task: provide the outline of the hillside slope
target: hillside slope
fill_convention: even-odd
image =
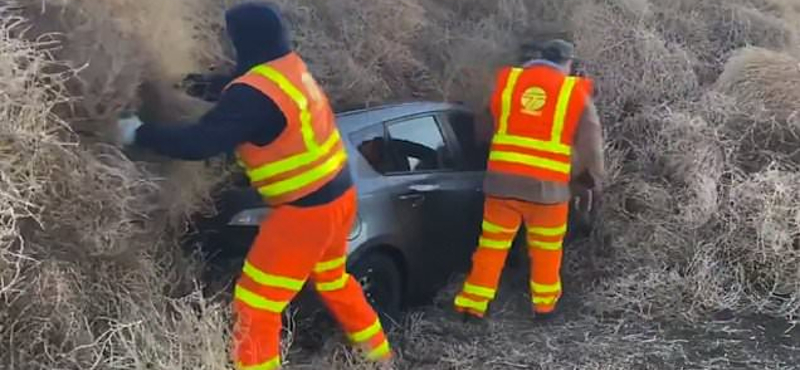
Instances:
[[[401,368],[500,369],[527,368],[728,368],[742,364],[759,368],[789,368],[798,362],[798,333],[781,326],[800,313],[800,183],[796,148],[800,142],[800,5],[791,0],[567,0],[297,0],[280,2],[294,27],[297,46],[338,107],[422,98],[465,101],[482,113],[496,66],[517,61],[519,45],[555,36],[574,39],[587,74],[596,81],[598,105],[608,141],[607,150],[610,171],[600,227],[593,237],[569,246],[564,278],[569,284],[565,318],[541,327],[526,321],[522,278],[512,279],[487,328],[466,327],[445,317],[451,292],[443,292],[439,306],[412,315],[397,337]],[[208,200],[229,169],[222,163],[177,163],[136,150],[124,152],[106,143],[114,119],[124,112],[138,109],[148,121],[177,122],[201,115],[209,105],[187,97],[174,87],[185,74],[231,64],[221,30],[222,0],[16,0],[0,5],[0,165],[0,363],[11,369],[225,369],[229,319],[225,295],[204,296],[198,273],[203,264],[176,248],[196,212],[211,212]],[[290,368],[343,368],[352,361],[337,337],[318,344],[313,354],[296,345],[289,354]],[[751,345],[753,335],[768,348]]]

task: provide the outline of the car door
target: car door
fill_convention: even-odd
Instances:
[[[402,178],[404,186],[396,195],[397,202],[404,208],[410,206],[419,211],[418,226],[421,233],[421,242],[410,247],[409,253],[419,262],[412,278],[417,280],[424,293],[433,293],[445,284],[450,274],[457,269],[459,260],[453,256],[462,248],[458,242],[463,238],[463,228],[462,213],[467,211],[464,207],[460,191],[463,187],[463,182],[458,171],[455,152],[438,114],[430,113],[388,122],[386,126],[389,144],[397,169],[387,175]]]
[[[457,171],[457,177],[448,196],[460,205],[461,212],[453,215],[451,227],[459,232],[453,234],[453,249],[450,253],[455,264],[457,272],[466,272],[470,266],[471,256],[476,247],[481,228],[484,198],[483,193],[483,182],[488,152],[488,148],[477,140],[475,117],[470,111],[459,109],[454,109],[439,113],[439,118],[446,140],[450,142],[454,153],[454,159]]]
[[[390,146],[385,123],[378,122],[350,134],[349,138],[355,148],[365,160],[368,168],[360,168],[358,160],[354,162],[359,193],[359,210],[362,214],[370,238],[378,236],[377,243],[389,245],[403,250],[405,256],[409,247],[422,243],[421,219],[422,215],[421,198],[409,193],[410,179],[405,176],[406,171],[398,164]]]

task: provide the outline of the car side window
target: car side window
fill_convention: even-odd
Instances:
[[[455,169],[451,153],[445,142],[442,132],[434,116],[423,116],[392,123],[387,126],[392,151],[397,166],[396,171],[403,172],[437,171]]]
[[[445,113],[446,118],[453,130],[458,141],[465,164],[466,170],[481,170],[485,169],[488,152],[488,147],[478,142],[476,132],[476,121],[474,116],[468,112],[456,110]]]
[[[373,169],[380,173],[385,173],[394,171],[396,167],[393,160],[392,155],[386,141],[384,126],[383,124],[377,124],[355,132],[350,135],[351,140],[356,146],[361,155],[364,157]]]

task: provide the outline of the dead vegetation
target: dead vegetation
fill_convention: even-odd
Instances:
[[[210,330],[206,343],[198,343],[192,338],[205,325],[222,322],[223,308],[216,308],[198,318],[195,308],[203,310],[217,306],[202,304],[202,296],[185,295],[195,287],[182,283],[191,279],[192,263],[174,249],[177,237],[186,230],[185,214],[197,212],[215,179],[204,165],[189,164],[194,170],[181,172],[181,164],[133,163],[118,149],[103,143],[104,131],[123,107],[135,102],[137,84],[145,81],[144,68],[156,74],[157,68],[143,64],[137,39],[114,26],[113,10],[125,3],[88,2],[91,6],[74,2],[22,2],[3,5],[0,11],[0,74],[3,80],[0,107],[3,124],[0,143],[2,183],[2,219],[0,327],[0,362],[12,369],[97,368],[134,368],[157,362],[168,368],[196,365],[214,366],[200,355],[225,351],[224,341],[217,343],[211,333],[220,333],[221,326]],[[40,32],[71,31],[82,37],[63,42],[63,35]],[[169,197],[171,188],[186,190],[181,198]],[[213,355],[222,368],[226,357]],[[192,187],[187,188],[184,182],[194,180]],[[128,5],[144,5],[139,0]],[[98,12],[91,16],[82,12]]]
[[[753,329],[725,322],[699,325],[723,311],[741,318],[757,313],[796,321],[800,306],[800,186],[797,155],[800,93],[800,7],[788,0],[722,0],[696,1],[600,0],[582,1],[528,0],[384,0],[279,1],[294,26],[297,46],[339,107],[418,98],[463,100],[482,113],[496,65],[517,61],[519,44],[558,35],[575,40],[586,71],[597,81],[597,102],[606,130],[610,173],[600,227],[593,237],[570,246],[565,275],[570,285],[565,318],[543,326],[527,321],[523,284],[510,288],[487,327],[471,329],[444,317],[451,296],[444,292],[438,306],[413,314],[397,337],[401,368],[430,369],[592,368],[601,369],[753,366],[785,369],[797,362],[799,350],[778,340],[774,353],[751,347],[730,332]],[[198,263],[175,248],[191,214],[208,209],[205,201],[225,170],[219,164],[169,162],[145,153],[125,152],[103,143],[112,122],[122,111],[140,109],[145,120],[175,122],[197,116],[207,107],[172,88],[184,74],[231,62],[220,34],[223,1],[135,0],[20,0],[0,6],[0,221],[0,362],[12,369],[225,369],[228,321],[226,300],[203,296],[195,280]],[[347,368],[358,365],[335,337],[312,356],[288,347],[290,368]],[[715,352],[696,354],[706,340],[686,339],[688,334],[724,343],[735,355],[725,359]]]

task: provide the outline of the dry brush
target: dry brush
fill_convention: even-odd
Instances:
[[[608,140],[609,177],[600,227],[592,238],[570,246],[566,275],[582,298],[572,302],[593,317],[632,312],[636,317],[697,319],[717,310],[795,317],[800,309],[800,182],[796,175],[800,92],[798,6],[782,0],[691,1],[605,0],[581,1],[303,0],[280,1],[295,31],[296,45],[339,107],[420,98],[464,100],[482,115],[496,65],[517,61],[519,45],[557,35],[574,40],[585,67],[597,84],[597,101]],[[231,56],[221,34],[223,1],[89,0],[18,1],[0,9],[0,219],[0,362],[14,369],[226,368],[228,317],[224,299],[203,296],[194,279],[199,264],[175,247],[189,226],[188,216],[208,209],[207,200],[225,171],[220,164],[171,162],[150,154],[121,150],[104,142],[113,121],[121,112],[139,109],[146,120],[172,123],[197,117],[208,105],[183,96],[173,85],[186,73],[230,65]],[[574,328],[598,333],[588,342],[552,327],[553,342],[516,329],[526,325],[517,315],[500,315],[484,345],[435,335],[448,329],[447,322],[411,320],[403,363],[459,369],[547,364],[554,367],[633,368],[638,364],[606,356],[611,339],[639,338],[635,332],[622,336],[601,319],[576,322]],[[579,343],[591,356],[557,359],[540,348],[550,346],[554,353],[565,343]],[[333,340],[314,364],[355,361]],[[670,354],[679,350],[675,341],[641,349]]]

